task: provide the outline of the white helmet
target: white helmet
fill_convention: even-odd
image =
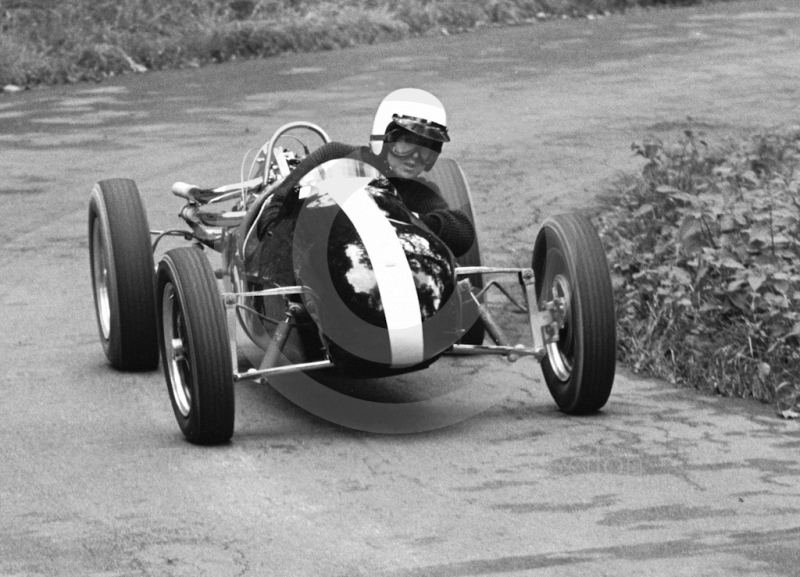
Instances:
[[[392,124],[434,142],[439,153],[441,149],[441,144],[450,141],[447,131],[447,124],[445,108],[439,99],[429,92],[414,88],[404,88],[395,91],[386,96],[380,104],[376,113],[370,138],[371,151],[379,157],[384,148],[385,137]]]

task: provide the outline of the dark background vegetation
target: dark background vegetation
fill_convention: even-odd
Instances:
[[[463,32],[480,26],[526,24],[561,16],[578,17],[624,11],[632,8],[704,4],[706,0],[167,0],[0,0],[0,87],[11,84],[24,87],[96,79],[133,70],[176,68],[241,58],[266,57],[289,51],[318,51],[395,40],[412,36]]]

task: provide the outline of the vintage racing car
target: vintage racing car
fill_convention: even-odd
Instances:
[[[594,413],[606,404],[614,382],[616,337],[613,295],[605,253],[590,221],[573,213],[545,219],[535,241],[530,268],[483,267],[477,242],[459,259],[395,196],[377,169],[341,155],[322,128],[304,121],[282,126],[254,157],[247,179],[243,169],[238,183],[211,189],[175,182],[171,192],[187,201],[180,214],[189,229],[151,231],[137,186],[131,179],[110,179],[97,182],[90,195],[88,227],[92,285],[101,344],[112,366],[121,370],[153,370],[161,360],[174,413],[184,436],[193,443],[212,444],[228,441],[234,432],[234,383],[243,380],[265,381],[276,375],[329,370],[351,377],[378,377],[425,369],[443,355],[499,354],[512,361],[528,355],[540,362],[546,383],[560,410],[570,414]],[[275,229],[291,249],[292,282],[277,283],[263,262],[263,248],[276,239],[263,235],[258,222],[278,191],[293,192],[297,209],[292,225]],[[453,160],[441,157],[426,177],[437,184],[449,206],[461,208],[474,222],[473,204],[464,174]],[[493,287],[528,315],[532,336],[528,344],[512,344],[491,311],[485,295]],[[192,244],[167,250],[156,267],[154,252],[165,236],[179,236]],[[497,281],[507,276],[519,284],[522,304],[515,300],[510,289]],[[203,249],[217,251],[221,266],[215,270]],[[217,210],[226,201],[230,208]]]

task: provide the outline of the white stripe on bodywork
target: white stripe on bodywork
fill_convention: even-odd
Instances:
[[[412,366],[424,360],[422,321],[416,286],[403,248],[394,228],[364,188],[373,178],[349,178],[323,181],[317,184],[318,188],[331,196],[350,219],[364,244],[375,274],[386,320],[391,350],[392,367]]]
[[[323,163],[314,168],[301,178],[298,184],[302,187],[309,185],[314,185],[327,179],[333,179],[361,177],[367,177],[378,178],[382,176],[377,169],[366,163],[349,158],[342,159],[334,159]]]

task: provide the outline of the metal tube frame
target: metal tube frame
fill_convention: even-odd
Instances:
[[[474,274],[515,274],[524,292],[534,346],[514,345],[508,344],[502,332],[493,320],[486,306],[478,303],[480,315],[486,326],[498,329],[489,333],[496,345],[469,345],[455,344],[444,354],[457,356],[474,355],[500,355],[512,362],[522,357],[529,356],[540,362],[547,356],[547,345],[558,342],[558,332],[563,325],[567,305],[562,297],[554,295],[552,300],[537,302],[534,273],[530,268],[482,267],[456,267],[456,277]],[[287,312],[287,318],[278,325],[285,330],[275,330],[276,341],[265,354],[265,362],[257,369],[251,368],[243,372],[239,370],[236,338],[237,322],[236,310],[242,297],[303,295],[311,292],[309,288],[302,286],[295,286],[243,292],[223,292],[220,296],[226,309],[233,367],[234,382],[333,367],[333,363],[328,360],[277,366],[277,359],[290,329],[289,322],[293,315],[291,311]]]
[[[240,371],[239,367],[236,334],[238,324],[236,310],[240,305],[240,299],[244,297],[265,296],[281,296],[310,294],[311,290],[304,286],[295,286],[291,287],[279,287],[257,291],[235,292],[221,292],[221,299],[226,309],[234,382],[252,379],[263,379],[267,377],[332,367],[333,363],[327,360],[323,361],[316,361],[283,366],[276,365],[290,329],[289,321],[294,317],[293,311],[287,311],[286,317],[276,328],[273,341],[264,356],[261,366],[257,369],[251,368],[246,371]]]
[[[447,354],[462,355],[493,354],[506,356],[508,360],[513,362],[522,356],[533,356],[540,363],[547,355],[547,345],[558,342],[558,334],[564,322],[567,304],[564,299],[554,294],[552,300],[539,302],[536,295],[535,276],[531,268],[471,266],[469,267],[456,267],[456,276],[464,276],[474,274],[516,274],[524,293],[531,329],[533,344],[531,348],[520,344],[512,346],[505,342],[504,335],[492,318],[488,309],[485,305],[478,303],[478,312],[491,337],[496,342],[495,346],[477,345],[454,345]]]
[[[306,371],[315,370],[333,367],[333,363],[328,360],[323,361],[317,361],[292,365],[274,367],[263,369],[250,369],[244,372],[234,371],[233,376],[234,383],[244,380],[263,378],[271,376],[290,374],[302,371]]]

